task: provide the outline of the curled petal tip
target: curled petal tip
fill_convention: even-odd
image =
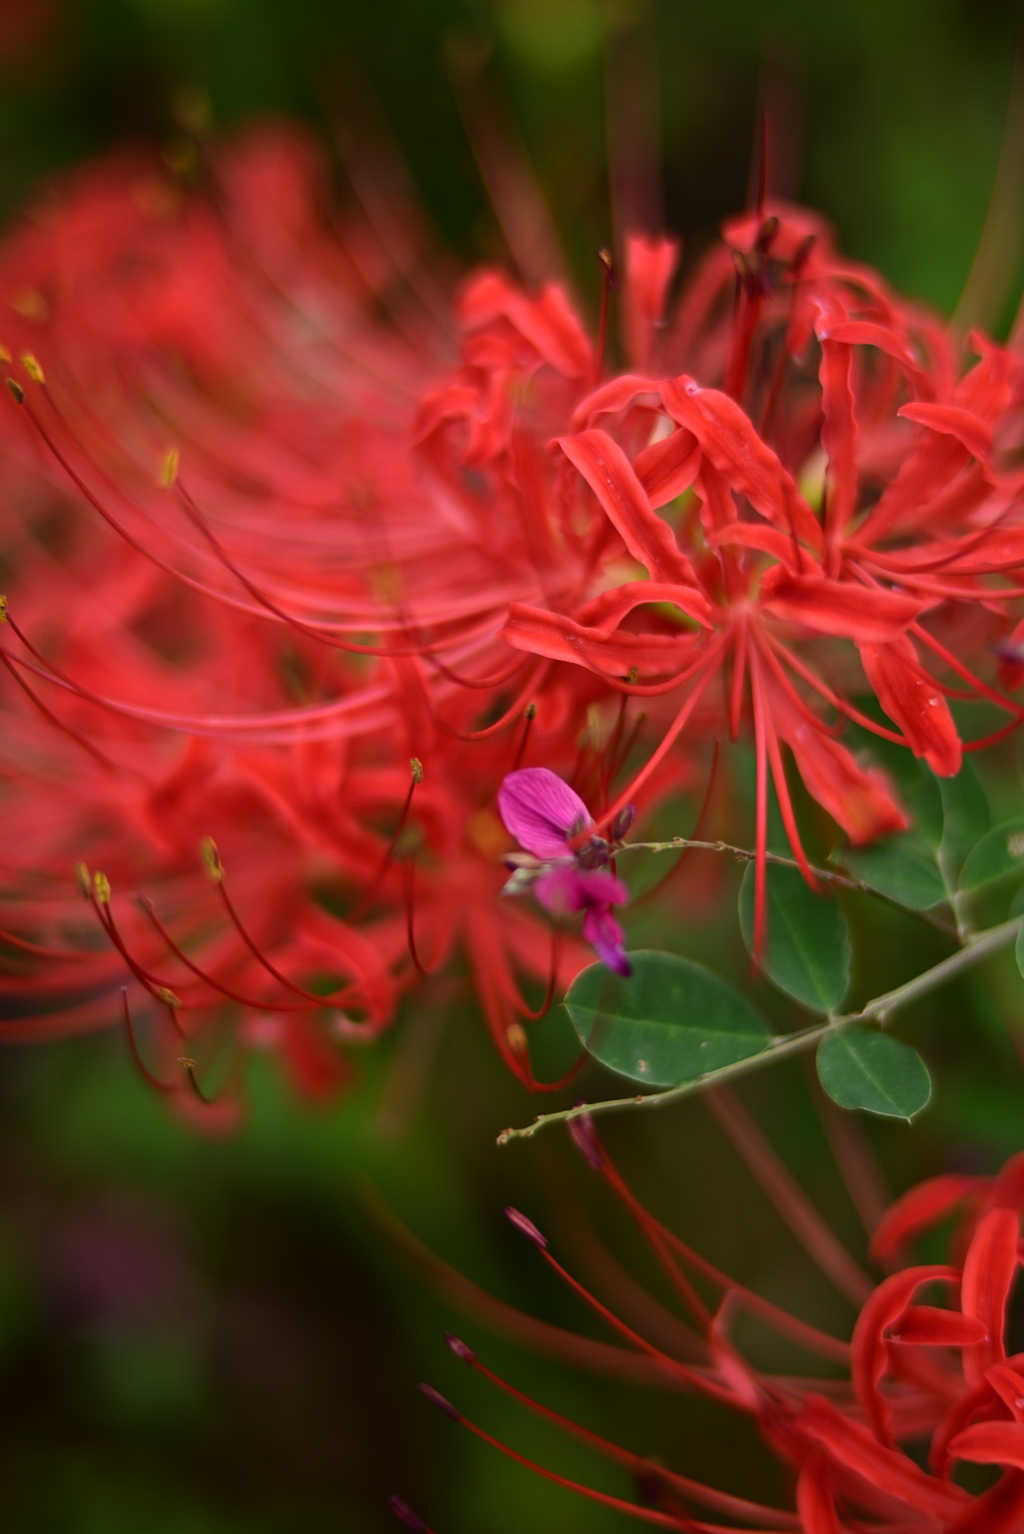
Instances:
[[[506,1206],[505,1214],[510,1223],[539,1248],[543,1250],[547,1248],[548,1244],[547,1240],[532,1221],[512,1206]]]

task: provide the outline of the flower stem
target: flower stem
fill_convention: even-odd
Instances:
[[[897,1010],[931,991],[992,953],[1016,940],[1024,917],[1017,917],[970,937],[962,949],[902,985],[871,1000],[858,1012],[832,1016],[822,1023],[771,1039],[762,1051],[661,1092],[583,1104],[538,1116],[529,1127],[504,1129],[496,1139],[499,1146],[519,1138],[529,1138],[551,1123],[567,1122],[581,1115],[633,1108],[652,1108],[671,1103],[713,1086],[759,1070],[770,1061],[805,1050],[828,1035],[854,1024],[872,1021],[883,1023]]]

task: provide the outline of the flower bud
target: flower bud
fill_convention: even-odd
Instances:
[[[615,815],[609,826],[609,837],[612,842],[621,842],[629,832],[636,818],[636,806],[632,804],[627,804]]]

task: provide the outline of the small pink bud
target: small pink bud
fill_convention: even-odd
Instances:
[[[446,1344],[457,1357],[464,1361],[470,1362],[475,1361],[477,1356],[474,1350],[467,1344],[450,1332],[445,1332],[445,1338]]]
[[[511,1206],[506,1206],[505,1214],[511,1224],[539,1248],[546,1249],[548,1244],[546,1239],[530,1219]]]
[[[461,1418],[459,1413],[451,1403],[429,1384],[421,1382],[418,1387],[421,1393],[445,1415],[455,1422],[459,1422]]]

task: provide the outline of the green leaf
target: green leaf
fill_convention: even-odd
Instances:
[[[916,786],[910,791],[907,802],[915,835],[932,846],[937,848],[942,839],[944,820],[943,801],[939,786],[939,779],[921,763],[920,768],[920,777]]]
[[[966,759],[956,778],[937,779],[943,807],[943,832],[939,855],[954,878],[958,874],[967,855],[990,828],[991,819],[987,798],[972,764]]]
[[[767,865],[766,942],[762,963],[764,970],[777,987],[814,1012],[829,1012],[841,1003],[848,987],[851,955],[848,925],[837,901],[816,896],[798,870],[777,864]],[[742,881],[739,899],[739,916],[742,933],[749,951],[753,942],[755,867],[750,863]]]
[[[1024,977],[1024,925],[1023,923],[1015,942],[1015,955],[1018,968]]]
[[[967,857],[961,870],[959,882],[961,890],[970,891],[1012,872],[1020,873],[1024,868],[1024,816],[1004,821],[983,836]]]
[[[667,953],[643,950],[629,954],[634,973],[621,979],[600,963],[581,971],[570,988],[565,1003],[580,1040],[589,1053],[613,1071],[650,1086],[671,1087],[764,1051],[772,1035],[752,1007],[720,978],[697,963]]]
[[[931,908],[946,898],[946,889],[938,870],[932,850],[914,836],[898,836],[861,848],[842,848],[832,857],[865,885],[910,910],[921,911]]]
[[[931,1096],[931,1080],[924,1062],[915,1050],[880,1032],[850,1027],[825,1035],[819,1044],[816,1061],[819,1078],[824,1089],[833,1100],[844,1108],[862,1110],[885,1116],[910,1120],[927,1105]]]

